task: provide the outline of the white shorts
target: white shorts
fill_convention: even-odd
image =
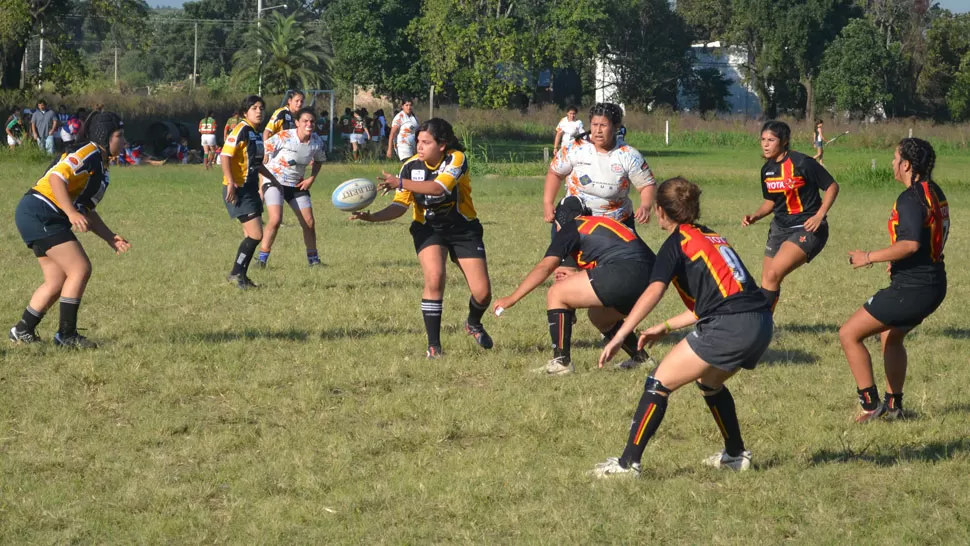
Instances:
[[[282,206],[285,200],[289,204],[294,211],[305,209],[312,208],[312,205],[309,192],[304,190],[300,190],[295,187],[287,186],[283,186],[281,191],[279,187],[273,185],[265,186],[263,194],[264,201],[267,206]]]
[[[215,134],[203,134],[201,137],[201,145],[205,147],[205,146],[209,146],[214,147],[217,145],[216,136]]]
[[[397,148],[397,154],[400,161],[404,161],[415,155],[416,152],[414,147],[410,146],[402,146],[398,145]]]
[[[363,134],[354,133],[350,135],[350,142],[356,144],[362,145],[366,143],[366,136]]]
[[[9,146],[15,146],[20,145],[21,141],[20,140],[13,137],[8,134],[7,136],[6,134],[7,140],[7,142]]]

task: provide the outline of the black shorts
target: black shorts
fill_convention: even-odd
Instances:
[[[227,190],[227,186],[223,185],[222,196],[228,213],[231,218],[244,222],[261,215],[263,211],[263,206],[259,194],[258,189],[255,183],[248,183],[240,187],[236,186],[236,201],[233,203],[225,202]]]
[[[23,196],[16,209],[15,216],[15,222],[23,240],[28,248],[32,249],[36,257],[44,257],[50,248],[69,241],[77,241],[70,222],[65,214],[59,210],[55,211],[51,205],[31,193]]]
[[[685,338],[693,351],[708,364],[725,371],[733,371],[738,368],[753,369],[768,348],[773,334],[773,319],[771,311],[762,311],[705,317],[696,323],[692,332]]]
[[[828,239],[829,231],[827,221],[823,221],[815,232],[808,232],[803,227],[791,228],[785,228],[772,221],[765,249],[765,257],[774,258],[784,242],[791,242],[798,246],[807,256],[807,262],[811,262],[823,249]]]
[[[885,325],[897,328],[913,328],[917,326],[937,309],[946,297],[947,285],[944,281],[942,284],[914,287],[893,285],[876,293],[863,306],[869,314]]]
[[[571,254],[562,259],[561,267],[577,268],[579,267],[575,259]],[[636,234],[635,219],[633,213],[631,215],[620,223],[628,227]],[[551,239],[554,239],[557,233],[556,225],[553,221],[551,229]]]
[[[627,316],[649,284],[651,269],[650,264],[638,262],[618,262],[610,264],[601,265],[586,271],[594,292],[605,307],[612,307]]]
[[[485,247],[483,241],[483,231],[481,223],[477,219],[466,223],[437,229],[427,224],[412,222],[410,232],[413,238],[416,253],[420,253],[425,248],[433,245],[442,246],[448,249],[451,260],[455,262],[459,259],[472,258],[486,259]]]

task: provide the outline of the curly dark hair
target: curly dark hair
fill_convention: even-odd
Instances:
[[[906,138],[901,140],[898,147],[901,160],[909,161],[912,168],[911,185],[921,180],[932,180],[932,172],[935,166],[936,156],[934,149],[928,141],[917,138]]]
[[[612,103],[596,103],[591,108],[589,114],[591,119],[597,116],[603,116],[610,120],[611,124],[617,129],[622,123],[623,117],[623,110],[619,105]]]

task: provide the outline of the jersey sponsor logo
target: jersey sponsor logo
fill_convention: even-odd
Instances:
[[[737,255],[727,243],[726,239],[715,233],[703,233],[694,226],[682,225],[680,231],[683,238],[681,244],[684,254],[692,261],[703,260],[718,287],[722,297],[726,298],[732,295],[743,292],[743,284],[747,279],[745,271]]]
[[[256,141],[259,137],[255,132],[250,132],[249,136],[249,140],[252,141]]]
[[[75,167],[79,166],[80,164],[76,157],[70,156],[67,159],[70,164]]]
[[[781,171],[780,175],[769,178],[772,174],[766,173],[764,183],[769,193],[784,195],[787,212],[790,214],[796,214],[804,212],[804,208],[799,194],[798,189],[806,185],[804,177],[794,175],[794,166],[792,161],[789,157],[781,166]]]
[[[612,163],[610,169],[611,167],[611,171],[617,174],[623,174],[624,172],[624,167],[620,164],[616,163]]]
[[[426,170],[421,169],[411,171],[411,181],[421,182],[426,180]]]
[[[462,168],[459,166],[450,166],[445,169],[445,173],[457,179],[461,176],[462,172]]]
[[[579,180],[580,184],[584,186],[588,185],[588,184],[592,183],[592,179],[588,175],[584,175],[579,178]]]

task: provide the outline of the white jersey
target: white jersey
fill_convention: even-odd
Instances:
[[[414,149],[416,145],[417,130],[419,126],[417,118],[413,115],[406,115],[402,109],[393,119],[392,124],[392,130],[397,127],[398,131],[396,138],[396,146]]]
[[[633,214],[633,205],[629,195],[631,185],[639,190],[656,183],[654,176],[648,164],[637,150],[627,145],[618,145],[607,153],[599,153],[591,142],[581,141],[567,148],[561,148],[550,165],[552,171],[566,178],[566,194],[579,197],[592,211],[593,215],[607,217],[621,222]]]
[[[574,121],[570,122],[566,116],[560,120],[557,126],[557,131],[562,131],[562,138],[559,146],[564,147],[570,144],[576,137],[585,131],[582,120],[578,119]]]
[[[305,143],[300,142],[296,130],[284,130],[274,135],[264,143],[264,147],[267,167],[274,175],[281,185],[293,187],[302,181],[305,175],[306,167],[312,162],[319,162],[326,161],[325,145],[318,135],[311,133],[309,141]]]

